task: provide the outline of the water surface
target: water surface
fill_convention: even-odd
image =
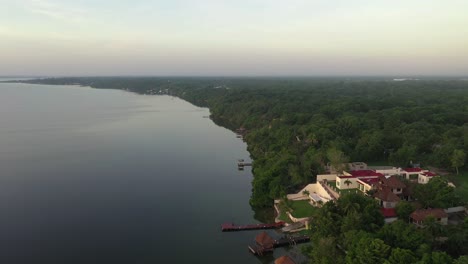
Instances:
[[[274,258],[259,259],[249,254],[246,246],[258,232],[220,233],[220,224],[227,221],[239,223],[255,223],[254,214],[248,203],[251,190],[251,172],[237,172],[235,164],[237,158],[248,158],[245,145],[232,132],[217,126],[209,119],[202,117],[210,114],[208,109],[199,108],[179,99],[166,96],[144,96],[117,90],[103,90],[74,86],[53,86],[22,84],[0,84],[0,263],[164,263],[269,263]]]

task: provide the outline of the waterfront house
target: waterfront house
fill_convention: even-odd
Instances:
[[[264,231],[256,236],[255,240],[256,244],[260,246],[263,250],[272,250],[274,246],[275,240]]]

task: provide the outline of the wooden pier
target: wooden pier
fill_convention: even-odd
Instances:
[[[282,221],[277,223],[264,224],[260,224],[240,225],[235,225],[232,223],[228,223],[222,224],[221,229],[222,232],[243,231],[253,230],[268,229],[277,229],[281,228],[286,224]]]
[[[238,167],[239,170],[243,170],[244,168],[244,167],[248,166],[252,166],[252,162],[246,162],[242,159],[239,159],[237,163]]]
[[[294,246],[298,244],[310,242],[310,237],[306,235],[302,235],[300,236],[285,236],[278,239],[268,243],[259,243],[258,239],[256,239],[256,243],[248,246],[249,251],[255,255],[257,255],[261,256],[267,253],[269,253],[273,252],[275,248],[283,247],[288,246]]]
[[[243,140],[244,142],[245,140],[244,138],[247,133],[247,130],[245,128],[241,127],[242,128],[239,128],[235,130],[236,136],[238,138]]]

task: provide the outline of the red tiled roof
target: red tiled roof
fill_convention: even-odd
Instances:
[[[271,238],[265,231],[257,235],[255,239],[257,243],[263,246],[268,247],[272,247],[274,243],[274,239],[272,238]]]
[[[397,176],[392,176],[388,178],[382,177],[381,177],[383,184],[391,188],[398,188],[402,189],[406,187],[404,183],[399,180]]]
[[[380,210],[384,217],[387,218],[395,217],[397,216],[395,208],[381,208]]]
[[[356,171],[351,171],[350,174],[355,177],[372,176],[380,176],[384,174],[382,174],[372,170],[354,170]]]
[[[358,181],[360,181],[369,185],[373,185],[379,182],[379,178],[377,177],[373,177],[371,178],[359,178]]]
[[[390,188],[384,188],[377,190],[377,191],[374,195],[374,197],[386,202],[396,202],[400,201],[400,199],[397,195],[392,192]]]
[[[420,168],[406,168],[404,169],[403,170],[403,171],[410,172],[419,172],[423,170]]]
[[[438,175],[432,172],[428,171],[428,172],[421,173],[425,176],[430,177],[436,176]]]
[[[274,263],[277,264],[295,264],[295,263],[290,257],[286,256],[283,256],[281,257],[277,259],[276,259]]]
[[[410,216],[413,219],[417,221],[422,221],[426,219],[427,217],[431,216],[435,218],[445,218],[449,216],[447,214],[443,209],[439,208],[436,208],[432,209],[420,209],[413,212]]]

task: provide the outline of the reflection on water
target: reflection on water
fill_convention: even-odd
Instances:
[[[45,86],[18,84],[0,84],[0,211],[0,263],[158,263],[162,260],[169,260],[174,263],[260,263],[259,259],[250,255],[245,247],[256,233],[225,234],[220,232],[220,224],[227,221],[242,223],[255,222],[249,203],[251,175],[249,171],[237,172],[235,161],[241,157],[247,157],[246,146],[231,132],[215,125],[203,116],[209,115],[208,110],[199,108],[180,100],[164,96],[143,96],[116,90],[101,90],[72,86]]]

